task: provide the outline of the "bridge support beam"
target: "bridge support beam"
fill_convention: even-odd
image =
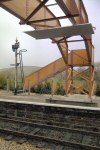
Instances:
[[[90,79],[89,92],[89,97],[91,98],[93,96],[94,86],[94,66],[91,66],[89,67],[90,71]]]
[[[73,70],[73,66],[71,66],[71,94],[73,94],[73,90],[74,78]]]
[[[66,49],[66,96],[68,96],[69,84],[68,82],[69,78],[69,71],[68,58],[68,49]]]
[[[66,96],[68,96],[69,85],[68,87],[69,83],[68,85],[69,74],[69,70],[68,72],[69,68],[67,64],[66,69]]]

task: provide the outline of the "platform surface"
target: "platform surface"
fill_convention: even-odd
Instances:
[[[47,103],[54,104],[54,103],[63,105],[67,104],[66,105],[83,106],[87,106],[88,107],[89,105],[95,107],[99,107],[100,109],[100,97],[93,96],[91,100],[88,96],[89,95],[82,95],[78,94],[70,95],[67,97],[66,96],[54,95],[53,96],[48,94],[39,94],[31,93],[29,96],[28,93],[22,93],[15,96],[12,92],[7,93],[6,91],[0,91],[0,101],[4,100],[8,100],[23,102],[29,102],[33,103],[31,102],[40,103]],[[56,103],[55,101],[56,99]]]

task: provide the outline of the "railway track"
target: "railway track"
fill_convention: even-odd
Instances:
[[[50,107],[49,110],[44,106],[42,106],[32,107],[36,109],[30,109],[26,105],[24,109],[21,105],[20,107],[13,105],[13,107],[14,108],[6,106],[4,103],[4,108],[1,107],[0,114],[0,135],[4,137],[7,140],[17,140],[15,141],[21,144],[22,143],[29,142],[41,148],[47,148],[57,150],[100,150],[100,112],[98,111],[90,111],[82,109],[82,110],[65,109],[61,108],[55,108]],[[39,110],[38,112],[39,108],[41,108],[40,111]],[[79,110],[79,115],[78,113]]]
[[[99,141],[100,137],[100,133],[99,132],[89,131],[77,129],[61,127],[51,125],[36,123],[28,122],[15,119],[12,119],[0,117],[0,132],[2,133],[6,133],[6,139],[10,139],[8,140],[14,139],[14,137],[18,136],[22,138],[21,141],[21,143],[25,142],[29,139],[35,139],[44,141],[51,143],[58,144],[64,148],[66,146],[70,146],[83,149],[93,149],[97,150],[100,149],[100,145]],[[46,144],[42,145],[45,146],[45,145]],[[46,142],[41,142],[44,143]],[[24,136],[24,140],[23,138]]]

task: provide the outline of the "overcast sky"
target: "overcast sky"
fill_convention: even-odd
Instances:
[[[27,49],[27,53],[23,53],[23,57],[24,65],[27,66],[44,66],[49,63],[61,57],[61,55],[56,45],[51,43],[51,40],[36,40],[22,32],[24,31],[31,30],[33,29],[29,26],[24,25],[24,26],[19,25],[19,19],[18,19],[1,8],[0,9],[0,69],[3,68],[7,68],[11,66],[9,65],[14,63],[14,53],[12,50],[12,44],[16,43],[15,42],[16,37],[17,37],[20,43],[20,49]],[[100,0],[83,0],[85,6],[87,11],[90,23],[92,23],[93,26],[96,27],[95,33],[93,36],[93,43],[95,47],[95,62],[96,62],[100,61],[100,52],[99,48],[100,38],[100,23],[99,19],[100,11]],[[69,47],[71,50],[72,46],[76,48],[83,48],[84,43],[80,43],[82,44],[77,43],[70,46],[69,44]],[[66,21],[62,21],[62,24],[65,25]],[[69,25],[69,23],[66,24]]]

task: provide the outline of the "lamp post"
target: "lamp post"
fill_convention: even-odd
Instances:
[[[18,84],[17,86],[17,79],[18,81],[17,76],[17,68],[18,64],[17,59],[18,52],[17,51],[19,47],[19,43],[17,39],[16,38],[16,42],[13,46],[12,44],[12,49],[14,53],[15,51],[15,84],[14,95],[17,95],[18,86],[17,88]]]

